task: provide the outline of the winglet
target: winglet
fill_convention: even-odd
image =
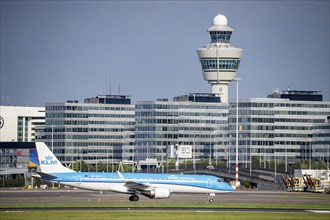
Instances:
[[[117,171],[118,175],[119,175],[120,179],[125,180],[124,176],[119,172],[121,171]]]

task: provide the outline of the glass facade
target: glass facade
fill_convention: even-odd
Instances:
[[[17,141],[20,142],[25,142],[34,141],[38,138],[36,135],[36,128],[39,126],[44,126],[45,122],[45,117],[38,117],[22,116],[18,116],[17,119]]]
[[[113,161],[118,162],[122,160],[134,160],[134,122],[135,120],[134,105],[126,104],[103,104],[101,99],[101,102],[95,103],[80,103],[76,102],[56,103],[50,103],[46,105],[46,125],[44,137],[47,145],[51,148],[53,148],[55,153],[63,163],[76,161],[81,159],[90,163],[95,163],[98,161]],[[127,101],[125,103],[131,103]]]
[[[316,124],[324,122],[330,114],[330,106],[329,102],[297,101],[292,101],[284,99],[251,99],[247,101],[239,101],[239,116],[238,120],[239,128],[239,159],[242,163],[250,161],[250,156],[258,157],[264,164],[265,167],[269,166],[271,160],[275,159],[282,161],[288,161],[288,163],[293,163],[297,160],[308,160],[314,150],[313,137],[313,128]],[[236,115],[236,102],[230,103],[229,122],[229,143],[231,155],[230,159],[235,161]],[[330,148],[329,144],[327,148]]]
[[[135,133],[136,155],[136,160],[156,159],[161,161],[166,160],[166,147],[174,144],[185,145],[189,145],[193,146],[196,159],[203,158],[209,158],[210,152],[213,159],[216,157],[215,149],[219,147],[219,140],[220,134],[225,130],[228,123],[228,105],[217,102],[215,103],[207,103],[186,101],[182,102],[178,101],[154,101],[150,102],[140,102],[136,104],[136,120]]]
[[[232,32],[233,31],[209,31],[209,34],[211,39],[211,43],[229,43],[230,41],[231,36]]]
[[[330,115],[326,121],[322,123],[316,124],[313,126],[312,135],[312,154],[311,156],[314,160],[319,161],[327,161],[329,168],[330,156]]]
[[[90,103],[51,103],[46,106],[46,118],[45,139],[47,144],[63,162],[68,162],[82,159],[91,162],[112,158],[118,162],[125,159],[139,161],[149,159],[166,160],[166,147],[172,145],[192,145],[196,159],[209,158],[226,161],[230,163],[235,163],[236,133],[236,101],[227,103],[213,102],[204,102],[192,101],[186,97],[181,97],[183,101],[173,101],[163,100],[139,102],[135,105],[129,105]],[[324,122],[330,115],[330,102],[298,101],[271,98],[239,100],[238,107],[238,141],[239,163],[249,163],[253,156],[259,158],[266,168],[275,159],[292,163],[298,160],[312,158],[319,160],[329,160],[327,152],[330,151],[329,125]]]
[[[211,58],[205,59],[207,58],[200,59],[200,62],[204,71],[213,71],[218,69],[218,65],[219,65],[219,70],[232,70],[236,71],[239,67],[240,59],[231,59],[221,58],[220,56],[219,60],[219,64],[218,64],[218,60],[215,58]]]

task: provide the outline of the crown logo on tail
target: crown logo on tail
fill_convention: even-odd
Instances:
[[[44,158],[47,160],[52,160],[53,158],[54,157],[49,155]]]

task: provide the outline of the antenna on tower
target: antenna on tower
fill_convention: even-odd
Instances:
[[[119,77],[118,93],[119,96],[121,93],[121,74]]]
[[[112,75],[112,74],[110,70],[109,71],[109,94],[110,96],[112,92],[111,89],[111,85],[112,81],[111,83]]]

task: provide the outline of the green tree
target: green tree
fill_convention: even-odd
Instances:
[[[253,156],[252,157],[252,162],[251,160],[252,164],[252,167],[259,167],[260,163],[260,161],[259,157]]]
[[[163,164],[166,166],[170,167],[174,167],[175,165],[175,161],[177,161],[173,158],[174,159],[169,159],[168,158],[167,163]]]
[[[101,161],[97,162],[96,168],[97,166],[97,172],[107,172],[107,164]]]
[[[202,165],[202,166],[206,166],[209,165],[209,159],[203,158],[199,160],[198,163]]]
[[[241,187],[242,186],[247,189],[250,188],[251,188],[251,182],[250,181],[245,179],[245,181],[244,179],[241,183]]]
[[[220,162],[219,159],[217,162],[217,166],[220,167],[225,167],[226,166],[226,162],[221,160]],[[214,161],[212,164],[216,164]]]
[[[73,163],[71,167],[72,167],[73,170],[79,172],[79,171],[83,172],[87,172],[91,170],[91,167],[84,161],[77,161]]]
[[[123,170],[121,171],[124,172],[132,172],[132,166],[128,164],[122,164],[121,166]]]

